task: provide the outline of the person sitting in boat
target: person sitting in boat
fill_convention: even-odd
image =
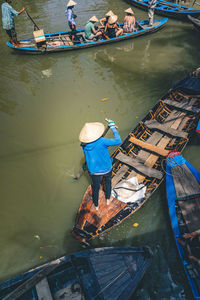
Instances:
[[[200,265],[200,229],[191,233],[185,233],[183,236],[183,238],[178,238],[178,241],[183,247],[185,249],[189,259],[192,260]]]
[[[105,27],[108,22],[109,17],[113,15],[114,15],[114,14],[111,10],[107,12],[105,16],[107,16],[99,20],[100,23],[102,27]]]
[[[129,33],[134,32],[135,28],[135,19],[133,10],[130,8],[129,8],[125,10],[126,14],[127,14],[124,19],[123,30],[124,33]]]
[[[67,16],[68,24],[72,32],[72,40],[74,40],[75,36],[76,28],[76,24],[75,20],[76,16],[73,11],[74,6],[78,3],[74,2],[76,1],[70,0],[69,1],[67,4],[67,8],[65,12],[66,18]]]
[[[149,22],[149,26],[152,26],[153,25],[154,11],[154,10],[156,6],[156,0],[148,0],[148,12]]]
[[[20,15],[23,11],[24,13],[25,9],[24,7],[18,12],[11,7],[13,6],[9,5],[12,3],[12,0],[5,0],[1,7],[2,11],[2,23],[3,27],[6,31],[7,35],[8,35],[13,46],[19,46],[19,42],[17,40],[17,35],[15,29],[14,17]]]
[[[91,40],[98,39],[102,34],[103,33],[99,30],[101,29],[96,29],[94,24],[99,21],[96,16],[94,16],[90,18],[85,27],[85,37],[87,40]]]
[[[108,38],[114,38],[119,36],[123,34],[123,29],[121,28],[116,24],[118,17],[117,15],[114,15],[109,17],[108,22],[105,28],[105,36],[108,36]]]
[[[98,210],[98,204],[100,185],[101,181],[104,176],[105,180],[105,184],[106,188],[105,195],[108,204],[110,203],[111,191],[111,184],[112,164],[112,160],[109,154],[108,149],[109,146],[115,146],[121,144],[121,139],[114,122],[112,120],[108,120],[108,125],[111,129],[115,138],[109,139],[102,137],[105,130],[104,124],[98,122],[92,123],[86,123],[82,129],[80,133],[79,138],[86,160],[88,170],[92,180],[92,197],[95,208]]]

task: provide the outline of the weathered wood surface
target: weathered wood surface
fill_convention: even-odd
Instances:
[[[163,175],[162,172],[159,171],[150,167],[149,167],[142,163],[136,158],[134,159],[120,152],[116,157],[116,159],[120,160],[122,162],[129,165],[135,169],[140,173],[144,174],[146,176],[161,179]]]
[[[174,101],[167,99],[163,101],[165,102],[164,103],[168,105],[172,106],[177,109],[183,110],[187,112],[198,113],[200,113],[200,109],[192,106],[188,104],[188,101],[182,101],[180,102]]]
[[[184,219],[187,226],[189,230],[189,232],[193,232],[200,229],[200,197],[193,197],[192,199],[184,200],[178,200],[178,203],[182,213]]]
[[[144,142],[132,136],[133,137],[130,137],[129,141],[130,141],[134,144],[140,146],[142,148],[151,152],[153,152],[159,155],[166,157],[169,153],[169,151],[161,148],[157,146],[150,144],[146,142]]]
[[[4,296],[3,300],[16,300],[21,296],[25,294],[26,292],[32,288],[49,274],[59,265],[60,261],[59,259],[56,260],[51,262],[44,267],[34,275],[23,283],[9,294],[5,297]]]
[[[49,286],[46,276],[45,278],[41,280],[37,285],[36,283],[36,289],[38,297],[39,300],[53,300],[51,292]]]
[[[165,124],[165,121],[164,124],[157,122],[159,121],[154,120],[144,121],[145,126],[146,126],[150,129],[154,129],[170,135],[175,137],[186,138],[188,135],[188,133],[171,128]]]

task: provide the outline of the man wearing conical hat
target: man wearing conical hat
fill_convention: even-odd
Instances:
[[[135,19],[133,10],[130,8],[129,8],[125,10],[126,14],[125,18],[124,19],[123,29],[124,33],[130,33],[134,32],[135,28]]]
[[[78,3],[74,2],[76,1],[70,0],[69,1],[67,4],[67,8],[65,12],[66,18],[67,16],[68,24],[69,26],[72,31],[72,41],[75,37],[76,28],[76,24],[75,20],[76,16],[73,11],[74,6]]]
[[[96,16],[92,16],[86,24],[85,29],[85,37],[87,40],[91,40],[98,39],[102,34],[102,32],[98,29],[96,29],[94,24],[99,21]]]
[[[113,133],[114,137],[113,139],[109,139],[102,137],[103,133],[104,133],[105,129],[103,124],[98,122],[92,123],[86,123],[82,129],[79,136],[86,160],[88,170],[90,174],[92,181],[92,197],[95,208],[98,209],[98,204],[100,184],[103,176],[105,178],[105,182],[106,188],[105,196],[107,200],[107,204],[109,204],[111,193],[111,184],[112,164],[112,160],[109,154],[108,149],[109,146],[113,146],[121,144],[121,139],[119,134],[113,121],[109,120],[108,125],[111,129]]]
[[[107,23],[110,16],[114,15],[114,14],[111,10],[109,11],[104,15],[107,16],[103,18],[99,20],[99,21],[101,25],[101,26],[105,27]]]

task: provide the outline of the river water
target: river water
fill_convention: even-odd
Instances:
[[[178,80],[185,76],[185,74],[199,66],[200,57],[199,46],[199,35],[190,24],[170,20],[164,29],[154,34],[134,40],[83,50],[46,56],[16,55],[5,44],[7,37],[2,28],[0,30],[1,37],[0,60],[0,135],[1,139],[0,156],[0,185],[1,195],[0,226],[0,281],[4,280],[21,272],[59,256],[82,250],[78,242],[71,237],[75,216],[84,192],[89,184],[89,179],[86,174],[77,182],[73,182],[73,175],[79,170],[83,157],[78,138],[80,130],[85,122],[98,121],[103,122],[106,117],[117,122],[122,139],[129,132],[163,94]],[[143,208],[116,228],[112,230],[102,239],[97,239],[92,243],[92,247],[114,246],[157,245],[157,253],[150,268],[133,299],[192,299],[178,259],[171,232],[166,201],[164,183]],[[46,32],[64,31],[67,27],[64,12],[66,4],[65,0],[40,0],[36,1],[20,0],[12,2],[13,7],[18,10],[24,6],[36,22]],[[124,10],[130,6],[122,0],[113,1],[109,0],[89,1],[84,0],[76,6],[77,26],[82,29],[88,18],[95,14],[99,18],[111,9],[119,16],[119,20],[123,20]],[[29,19],[23,14],[16,19],[16,27],[19,39],[32,36],[33,27]],[[184,152],[185,156],[199,171],[198,142],[195,136]],[[134,8],[136,19],[147,19],[146,13]],[[133,223],[138,223],[139,227],[134,227]]]

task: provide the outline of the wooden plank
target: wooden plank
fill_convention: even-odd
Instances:
[[[161,179],[163,175],[162,172],[159,171],[148,166],[147,166],[139,161],[137,158],[134,159],[120,152],[115,158],[129,165],[135,169],[139,172],[145,175],[146,176]]]
[[[185,200],[178,200],[178,203],[181,209],[183,217],[188,228],[190,232],[192,232],[200,229],[200,220],[199,215],[200,217],[200,197],[196,197],[191,199]]]
[[[55,269],[60,263],[60,259],[58,259],[49,263],[40,270],[30,278],[24,282],[9,294],[5,297],[4,296],[3,300],[16,300],[25,293],[32,288],[38,283],[45,277]]]
[[[175,137],[185,138],[189,135],[187,133],[182,131],[176,130],[172,128],[171,128],[165,124],[162,124],[155,120],[148,120],[150,121],[145,121],[144,123],[149,129],[153,129],[161,131]]]
[[[36,289],[38,297],[39,300],[53,300],[51,292],[49,286],[46,276],[45,278],[41,280],[37,285],[36,283]]]
[[[112,179],[112,186],[116,185],[122,178],[126,173],[128,171],[129,167],[125,165],[122,165],[118,172],[116,174]]]
[[[177,109],[183,110],[187,112],[198,113],[196,114],[200,113],[200,109],[193,106],[189,105],[188,101],[183,101],[179,102],[170,100],[169,99],[165,99],[164,102],[166,104],[172,106]]]
[[[69,45],[73,45],[74,44],[71,40],[69,36],[70,35],[63,35],[64,39],[65,38]]]
[[[144,142],[132,136],[131,136],[129,140],[130,141],[135,144],[151,152],[153,152],[165,157],[168,155],[169,151],[161,148],[157,146],[150,144],[146,142]]]

